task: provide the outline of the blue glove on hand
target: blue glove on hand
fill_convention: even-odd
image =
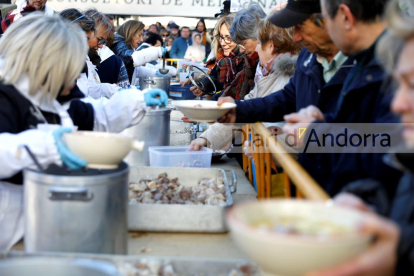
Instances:
[[[168,105],[168,97],[167,93],[163,90],[158,88],[155,88],[150,90],[144,94],[145,101],[148,107],[149,106],[159,106],[163,105],[166,106]],[[155,98],[158,96],[159,96],[159,98]]]
[[[141,89],[140,88],[139,84],[137,87],[136,85],[137,90]]]
[[[156,76],[161,76],[159,77],[166,76],[167,76],[167,74],[163,75],[165,74],[162,74],[159,70],[156,72]]]
[[[168,51],[166,47],[161,47],[163,46],[160,47],[161,51],[161,57],[165,55]]]
[[[69,169],[74,170],[78,170],[87,165],[87,162],[73,154],[67,147],[62,140],[62,137],[64,133],[68,133],[73,131],[69,128],[65,128],[61,127],[53,132],[53,135],[55,139],[55,143],[58,151],[61,156],[62,161],[64,165],[66,165]]]

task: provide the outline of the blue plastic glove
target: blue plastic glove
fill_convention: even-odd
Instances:
[[[156,72],[156,76],[162,76],[160,77],[164,76],[167,76],[167,74],[162,74],[159,70]]]
[[[166,47],[161,46],[160,49],[161,47],[161,56],[164,56],[168,51]]]
[[[156,105],[160,106],[162,105],[167,106],[168,104],[168,97],[167,93],[163,90],[158,88],[155,88],[150,90],[144,94],[145,101],[148,107],[149,106],[156,106]],[[155,97],[159,96],[159,98],[158,99]]]
[[[140,88],[139,84],[138,86],[135,87],[139,90]]]
[[[55,139],[55,143],[58,151],[61,156],[62,161],[64,165],[66,165],[69,169],[74,170],[78,170],[87,165],[87,162],[73,154],[67,147],[62,140],[62,137],[64,133],[68,133],[73,131],[69,128],[65,128],[61,127],[53,132],[53,135]]]

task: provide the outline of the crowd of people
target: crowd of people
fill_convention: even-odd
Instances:
[[[372,247],[366,252],[347,263],[325,271],[314,272],[309,275],[412,275],[414,271],[413,219],[414,215],[412,187],[412,142],[413,102],[410,96],[414,54],[412,44],[414,30],[413,5],[410,1],[387,0],[365,1],[330,0],[288,0],[285,7],[277,7],[271,15],[265,17],[258,5],[252,4],[234,15],[230,14],[220,19],[215,29],[219,36],[215,55],[221,60],[212,64],[210,75],[222,92],[212,98],[220,105],[225,102],[235,103],[237,107],[226,114],[191,144],[194,151],[206,146],[216,149],[228,150],[235,138],[235,124],[254,123],[258,121],[276,124],[284,121],[283,134],[297,137],[299,128],[311,128],[324,133],[337,133],[338,124],[405,124],[402,138],[395,132],[393,138],[402,139],[405,145],[394,153],[367,153],[360,149],[347,148],[335,153],[307,153],[299,150],[305,145],[298,144],[299,153],[298,161],[329,195],[335,198],[336,203],[368,213],[363,229],[377,238]],[[294,72],[285,80],[280,76],[285,72],[276,64],[285,56],[297,56]],[[201,96],[208,93],[210,82],[206,79],[203,91],[193,86],[194,95]],[[220,20],[228,22],[225,29],[221,29]],[[274,37],[282,39],[284,43],[274,41]],[[233,69],[231,75],[226,72],[229,67]],[[247,86],[248,95],[244,92]]]
[[[155,43],[160,46],[165,44],[168,50],[166,54],[167,58],[188,60],[194,62],[205,62],[211,51],[212,35],[213,35],[212,30],[208,30],[204,21],[204,19],[200,19],[194,29],[187,26],[179,27],[172,19],[165,28],[160,22],[150,25],[144,32],[144,41],[154,46]]]
[[[165,28],[158,22],[146,29],[142,21],[130,20],[115,29],[113,18],[94,9],[83,11],[72,8],[56,13],[49,7],[46,0],[19,0],[16,9],[7,12],[1,22],[4,33],[0,40],[0,134],[0,201],[7,192],[8,204],[0,206],[3,216],[0,220],[0,249],[8,249],[23,236],[22,197],[22,170],[35,166],[27,151],[22,150],[21,145],[28,145],[43,166],[56,163],[75,170],[87,164],[68,150],[62,141],[62,135],[75,129],[83,130],[117,132],[137,123],[144,117],[146,106],[169,104],[165,90],[153,89],[140,94],[134,78],[146,75],[159,75],[157,59],[167,54],[171,57],[205,63],[210,77],[201,80],[202,87],[190,88],[196,96],[204,96],[214,90],[218,92],[209,100],[234,103],[238,106],[222,117],[201,136],[191,143],[193,151],[205,146],[217,149],[230,150],[236,123],[268,122],[270,126],[283,126],[284,135],[297,136],[297,128],[310,128],[335,133],[337,124],[382,124],[403,124],[403,148],[394,153],[368,153],[348,147],[337,153],[297,153],[298,161],[303,167],[337,203],[367,213],[362,230],[376,236],[369,250],[346,263],[324,271],[312,272],[311,276],[414,275],[414,182],[412,162],[414,110],[414,18],[413,3],[403,0],[289,0],[267,15],[257,3],[230,14],[231,1],[226,0],[212,34],[201,19],[194,30],[170,22]]]

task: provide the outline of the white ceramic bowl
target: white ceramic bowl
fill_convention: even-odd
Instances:
[[[363,214],[355,211],[316,202],[289,200],[266,200],[246,203],[234,207],[227,214],[227,220],[234,240],[241,250],[259,266],[263,275],[270,276],[301,276],[311,271],[329,268],[350,259],[367,248],[371,240],[369,236],[359,233],[357,229],[364,218]],[[272,221],[281,217],[299,217],[304,219],[328,221],[349,228],[349,234],[321,238],[300,236],[292,234],[284,234],[260,229],[251,225],[263,221]]]
[[[74,154],[83,159],[88,163],[87,167],[97,169],[113,169],[117,168],[127,154],[133,149],[140,151],[142,151],[144,147],[144,142],[139,142],[135,140],[130,136],[122,134],[101,132],[83,131],[79,131],[77,132],[65,133],[63,137],[66,145]]]
[[[181,101],[173,101],[172,105],[176,106],[185,116],[194,121],[203,122],[215,122],[219,118],[226,114],[230,110],[237,107],[237,105],[233,103],[225,103],[221,106],[218,106],[216,101],[211,101],[189,100],[185,100]]]

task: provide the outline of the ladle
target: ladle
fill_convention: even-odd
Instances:
[[[24,145],[24,147],[33,161],[34,161],[35,164],[41,172],[45,172],[44,168],[41,165],[38,161],[36,157],[27,145]]]
[[[159,70],[160,73],[164,75],[167,75],[169,71],[170,70],[165,68],[166,58],[164,53],[163,58],[163,67],[160,69]],[[161,46],[165,47],[165,42],[166,38],[164,36],[163,39],[163,45]]]

